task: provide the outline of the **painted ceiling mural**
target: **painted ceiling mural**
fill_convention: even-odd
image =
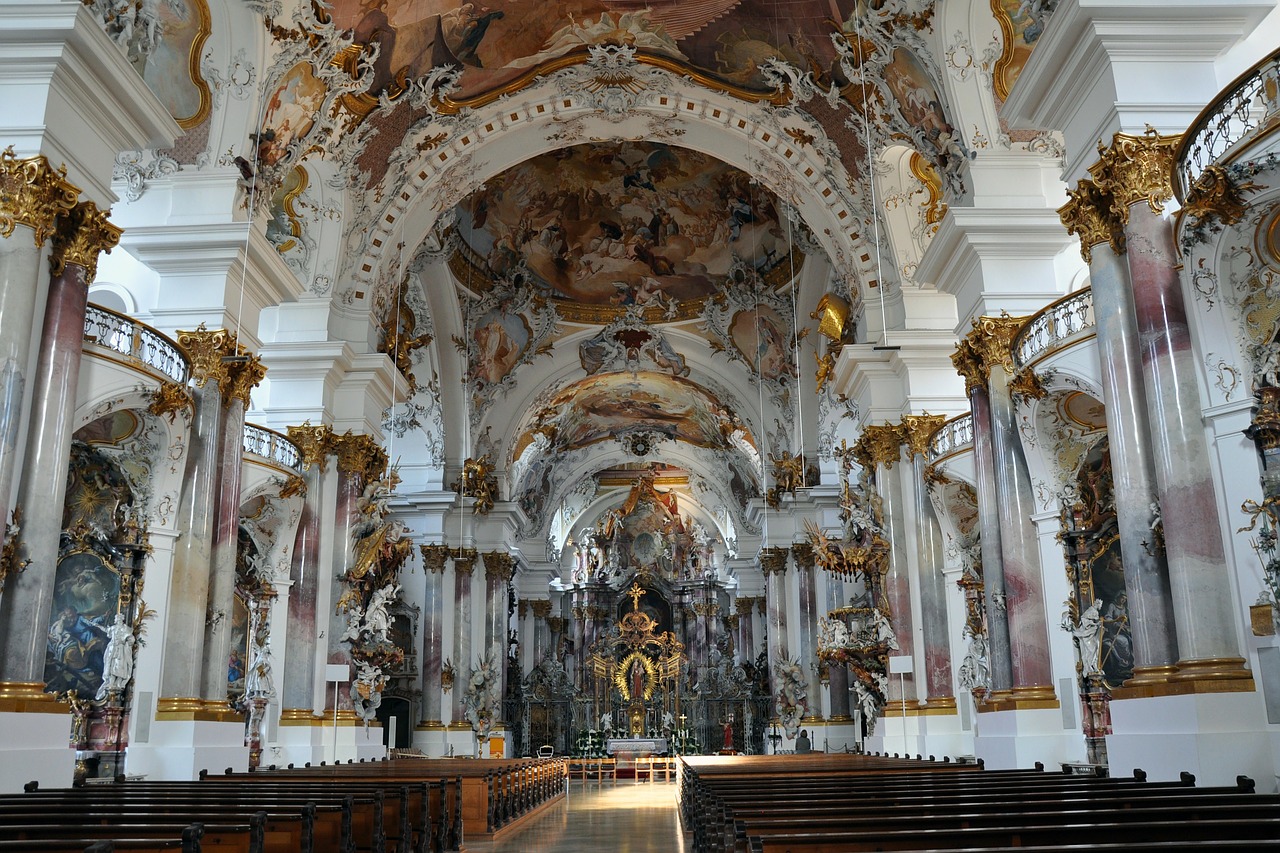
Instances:
[[[456,221],[465,254],[483,278],[508,277],[523,269],[545,295],[557,301],[564,317],[605,322],[630,305],[641,306],[652,316],[673,319],[695,313],[700,303],[719,289],[732,266],[740,259],[756,270],[791,275],[803,260],[779,220],[777,199],[745,173],[703,153],[657,143],[625,142],[579,145],[539,155],[495,177],[458,207]],[[460,281],[478,280],[469,269],[454,267]]]

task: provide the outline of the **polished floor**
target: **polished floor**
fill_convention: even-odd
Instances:
[[[676,783],[637,783],[620,779],[616,784],[573,783],[566,798],[539,815],[530,823],[495,843],[465,841],[467,853],[523,853],[527,851],[554,851],[564,853],[680,853],[686,849],[686,838],[680,828],[676,804]]]

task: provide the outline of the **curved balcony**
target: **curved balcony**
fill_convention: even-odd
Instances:
[[[84,341],[112,350],[132,363],[163,375],[173,382],[184,385],[189,379],[190,369],[188,358],[174,341],[154,328],[126,316],[90,303],[85,310]]]
[[[1180,204],[1184,202],[1187,193],[1209,166],[1228,163],[1280,127],[1280,50],[1276,50],[1232,82],[1196,118],[1183,136],[1176,158],[1173,177],[1174,192]]]
[[[930,437],[927,458],[930,463],[972,447],[973,441],[973,429],[972,414],[965,413],[944,422]]]
[[[1072,293],[1050,304],[1029,318],[1018,332],[1012,343],[1012,353],[1016,368],[1020,370],[1029,364],[1069,343],[1076,341],[1087,333],[1091,334],[1095,323],[1091,287]]]
[[[242,441],[242,452],[266,459],[279,466],[301,474],[302,470],[302,460],[300,450],[285,436],[270,429],[247,423],[243,426]]]

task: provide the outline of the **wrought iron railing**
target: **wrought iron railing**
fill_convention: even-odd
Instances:
[[[179,346],[171,339],[154,328],[114,311],[91,304],[85,309],[84,340],[110,349],[139,364],[161,373],[177,384],[185,384],[189,377],[189,361]]]
[[[301,451],[286,436],[263,427],[247,423],[243,426],[242,451],[271,460],[282,466],[301,473],[302,469]]]
[[[1233,159],[1233,154],[1247,145],[1254,143],[1280,126],[1276,119],[1280,109],[1280,50],[1269,55],[1231,83],[1194,120],[1184,135],[1176,158],[1173,179],[1174,190],[1179,202],[1183,202],[1188,191],[1208,167]]]
[[[969,412],[945,421],[930,437],[929,444],[928,460],[932,462],[956,452],[972,446],[973,440],[973,429],[972,416]]]
[[[1095,323],[1091,287],[1072,293],[1052,303],[1027,319],[1015,337],[1012,346],[1013,356],[1016,367],[1020,369],[1062,343],[1093,327]]]

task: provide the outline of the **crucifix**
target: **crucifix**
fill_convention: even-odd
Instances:
[[[639,586],[638,582],[633,581],[632,587],[624,594],[632,599],[633,603],[633,612],[638,611],[639,605],[639,600],[645,595],[645,590]]]

